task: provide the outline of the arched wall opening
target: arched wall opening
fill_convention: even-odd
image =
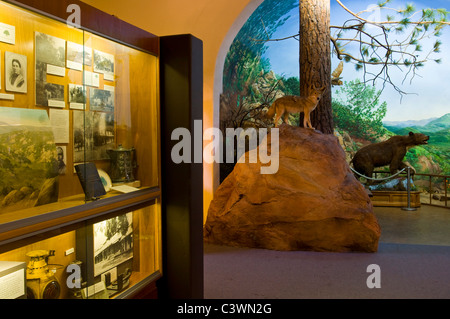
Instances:
[[[214,75],[213,98],[213,127],[218,128],[220,127],[220,96],[223,90],[223,75],[225,60],[230,47],[236,36],[248,19],[264,0],[250,0],[247,5],[236,18],[234,22],[230,27],[224,38],[217,54]],[[220,174],[219,163],[214,163],[212,169],[212,194],[216,190],[220,183]],[[206,222],[207,212],[212,196],[205,207],[204,216],[204,220]]]

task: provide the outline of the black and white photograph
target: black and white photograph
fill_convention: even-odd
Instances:
[[[110,75],[108,76],[114,75],[114,71],[115,61],[114,55],[113,55],[96,50],[94,50],[94,72],[102,73],[105,75]]]
[[[52,65],[61,67],[65,67],[66,63],[65,64],[66,50],[65,46],[66,41],[62,39],[39,32],[35,32],[36,48],[36,62],[43,62]]]
[[[74,149],[74,161],[75,163],[87,161],[99,160],[110,159],[106,151],[115,147],[114,120],[114,113],[109,113],[73,110],[73,127]]]
[[[66,146],[56,146],[57,154],[57,158],[58,172],[60,175],[64,175],[66,172],[67,160],[66,162],[67,156]]]
[[[116,267],[129,259],[133,258],[133,229],[132,222],[133,212],[125,214],[94,224],[93,228],[94,256],[94,276],[97,276],[104,272]]]
[[[47,76],[47,64],[43,62],[36,62],[36,65],[35,70],[36,68],[35,79],[37,81],[46,82]]]
[[[114,92],[110,91],[111,90],[106,90],[91,88],[90,91],[90,104],[91,110],[96,111],[110,112],[114,112]]]
[[[86,92],[87,88],[82,85],[73,84],[69,84],[68,86],[69,96],[69,104],[71,109],[81,109],[81,110],[85,109],[85,105],[87,100],[86,97]]]
[[[5,52],[5,86],[7,91],[22,93],[27,93],[27,56],[14,53],[10,52]]]
[[[73,69],[82,71],[83,67],[83,64],[87,66],[92,66],[92,49],[83,45],[67,41],[67,59],[66,63],[67,67]]]
[[[64,85],[55,84],[51,83],[48,83],[44,81],[36,81],[36,104],[42,106],[63,107],[65,106],[64,89]]]

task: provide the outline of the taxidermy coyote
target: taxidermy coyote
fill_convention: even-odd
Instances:
[[[310,116],[311,112],[315,109],[325,91],[326,86],[324,86],[320,88],[313,87],[314,93],[308,96],[299,96],[289,95],[281,97],[274,101],[269,109],[266,114],[267,118],[272,119],[276,113],[275,123],[275,127],[277,127],[279,119],[283,116],[284,123],[288,124],[288,120],[289,114],[294,114],[302,112],[304,113],[303,127],[308,128],[314,129],[311,124],[310,120]]]

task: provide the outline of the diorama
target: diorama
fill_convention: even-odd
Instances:
[[[430,8],[399,1],[386,1],[376,4],[366,1],[348,3],[343,1],[288,1],[264,0],[241,28],[229,49],[223,69],[223,91],[220,97],[220,128],[279,129],[279,171],[271,175],[258,174],[260,162],[252,164],[241,161],[220,164],[220,185],[209,208],[204,229],[205,242],[214,244],[283,250],[350,251],[377,252],[381,229],[373,211],[374,206],[388,206],[414,209],[423,203],[447,207],[450,168],[448,94],[438,88],[445,82],[439,69],[448,62],[441,52],[442,38],[447,39],[447,8]]]
[[[1,183],[2,194],[1,209],[2,213],[45,204],[57,201],[58,195],[57,151],[54,142],[53,132],[46,110],[14,108],[0,108],[1,125],[0,130],[1,152],[0,151],[2,176]]]
[[[2,298],[56,299],[61,298],[120,298],[130,293],[126,291],[143,280],[156,280],[161,274],[158,142],[159,137],[157,53],[119,43],[99,33],[95,34],[0,0],[0,80],[0,120],[0,277]],[[17,275],[11,280],[3,276],[14,270]],[[127,202],[126,208],[122,207],[124,198]],[[98,14],[96,9],[85,7]]]

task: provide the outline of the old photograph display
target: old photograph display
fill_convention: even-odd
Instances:
[[[93,228],[94,258],[94,276],[97,276],[104,272],[116,267],[124,262],[133,258],[133,223],[132,225],[133,212],[125,214],[94,224]]]
[[[110,80],[114,79],[115,65],[115,59],[114,55],[103,52],[44,33],[35,30],[34,34],[35,72],[35,105],[40,106],[64,109],[68,100],[70,110],[89,111],[84,114],[76,112],[73,113],[72,122],[73,139],[68,142],[58,141],[63,144],[73,143],[73,163],[93,160],[99,160],[110,159],[105,150],[115,148],[114,116],[115,98],[114,86],[104,85],[104,89],[99,88],[100,84],[99,74],[104,74],[103,80]],[[27,56],[11,52],[3,52],[5,58],[0,61],[5,76],[0,78],[5,89],[12,92],[27,93],[27,68]],[[51,83],[53,78],[48,75],[66,76],[66,67],[80,69],[78,64],[82,64],[81,72],[89,75],[85,84],[86,74],[83,78],[83,84],[68,84],[62,85],[60,80]],[[92,71],[88,71],[90,67]]]
[[[60,76],[65,75],[66,40],[55,37],[39,32],[35,32],[35,46],[36,68],[36,104],[42,106],[47,106],[63,108],[65,107],[64,85],[61,85],[47,82],[47,74],[52,74]]]
[[[113,81],[114,79],[115,61],[114,55],[109,54],[98,50],[94,50],[94,72],[103,73],[104,75],[104,79],[109,81]]]
[[[42,62],[56,66],[65,67],[66,45],[66,40],[62,39],[49,35],[39,32],[35,32],[35,38],[36,42],[35,46],[36,54],[36,61]]]
[[[114,92],[110,90],[106,90],[91,88],[90,91],[90,106],[91,110],[97,111],[110,112],[114,112]]]
[[[63,175],[66,173],[67,159],[67,147],[65,146],[58,146],[56,147],[57,151],[58,167],[58,171],[59,175]]]
[[[42,81],[36,81],[36,104],[42,106],[46,106],[64,108],[65,106],[64,89],[64,85],[49,83]]]
[[[92,65],[92,49],[83,45],[75,43],[68,41],[67,44],[67,55],[66,66],[72,69],[82,71],[83,69],[83,65],[90,66]]]
[[[74,163],[78,163],[86,161],[109,159],[109,157],[106,151],[115,147],[114,140],[114,113],[109,113],[75,110],[73,112],[73,131]]]
[[[14,53],[6,51],[5,54],[5,86],[7,91],[22,93],[27,93],[27,56]]]
[[[84,110],[87,101],[86,96],[86,92],[87,88],[85,86],[76,84],[70,84],[68,85],[69,95],[69,104],[71,109],[75,109]]]

